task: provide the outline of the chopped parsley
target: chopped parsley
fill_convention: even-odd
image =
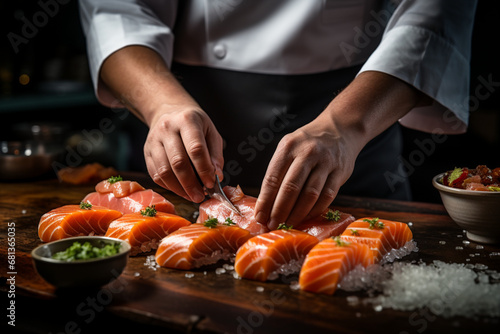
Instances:
[[[152,207],[149,206],[145,208],[146,209],[140,211],[141,215],[144,216],[152,217],[156,216],[157,212],[156,208],[155,210],[155,205],[150,206]]]
[[[102,247],[98,247],[94,246],[88,241],[82,244],[79,242],[74,242],[72,246],[68,247],[66,250],[58,252],[52,255],[52,258],[58,260],[65,261],[88,260],[92,259],[101,258],[114,255],[119,253],[121,246],[120,242],[110,243]]]
[[[217,218],[209,218],[204,222],[204,226],[209,228],[213,228],[217,227],[218,223],[218,222]]]
[[[107,181],[111,184],[121,181],[123,181],[123,178],[119,175],[117,176],[113,176],[109,178],[108,179]]]
[[[236,225],[236,223],[234,223],[230,217],[227,217],[224,224],[225,225],[229,226]]]
[[[352,235],[359,236],[360,235],[358,230],[354,229],[350,229]]]
[[[293,227],[293,225],[288,226],[284,223],[282,223],[278,225],[277,230],[291,230]]]
[[[377,218],[379,217],[370,219],[366,218],[362,220],[369,223],[369,228],[372,229],[382,229],[385,227],[383,223],[384,222],[379,222],[379,218]]]
[[[92,204],[89,202],[83,202],[83,200],[80,204],[80,209],[90,210],[92,208]]]
[[[351,244],[345,241],[341,238],[338,236],[334,236],[336,237],[331,237],[335,242],[337,246],[343,247],[345,246],[349,246],[347,245]]]
[[[341,215],[339,211],[340,210],[335,210],[329,209],[322,217],[328,220],[329,221],[339,221]]]

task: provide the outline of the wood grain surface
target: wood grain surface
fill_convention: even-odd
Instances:
[[[367,291],[351,292],[339,290],[332,296],[319,295],[290,289],[290,284],[297,276],[279,278],[275,281],[262,283],[234,278],[230,270],[218,274],[216,268],[223,268],[221,263],[189,272],[162,268],[155,270],[145,265],[148,254],[130,257],[126,269],[118,279],[99,289],[78,291],[58,290],[39,277],[33,267],[30,251],[41,244],[37,234],[37,227],[41,215],[54,208],[68,204],[78,204],[85,195],[93,190],[94,185],[76,186],[60,183],[56,180],[41,180],[25,183],[0,183],[0,202],[1,224],[0,228],[1,282],[0,288],[4,301],[12,288],[7,263],[7,223],[15,223],[15,273],[16,327],[8,326],[9,331],[36,333],[95,333],[123,330],[159,330],[163,333],[387,333],[497,332],[499,319],[477,317],[472,319],[461,317],[446,318],[435,315],[425,308],[411,311],[399,311],[391,309],[375,310],[372,304],[349,305],[347,296],[357,296],[362,300],[368,296]],[[421,261],[428,263],[437,260],[452,263],[480,263],[500,272],[500,256],[491,256],[492,252],[500,252],[499,245],[486,245],[478,251],[476,243],[464,244],[465,237],[461,228],[454,224],[441,205],[348,197],[339,197],[331,207],[353,214],[357,218],[370,216],[412,223],[411,229],[420,250],[399,261]],[[136,180],[160,193],[176,205],[179,214],[194,222],[197,206],[156,186],[145,175],[128,173],[123,178]],[[464,250],[457,250],[456,246],[462,246]],[[7,321],[3,316],[2,327]]]

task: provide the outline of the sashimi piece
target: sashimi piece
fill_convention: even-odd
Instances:
[[[156,210],[160,212],[172,213],[175,214],[175,208],[172,203],[159,194],[150,189],[138,191],[132,193],[127,196],[119,198],[115,197],[112,192],[103,194],[98,192],[89,193],[82,201],[88,202],[94,205],[102,206],[122,212],[123,214],[139,212],[149,206],[155,206]]]
[[[229,260],[245,242],[252,237],[249,231],[236,226],[225,225],[221,224],[209,225],[202,223],[196,223],[188,226],[183,227],[163,238],[156,253],[156,261],[160,266],[169,268],[187,270],[215,263],[220,259]]]
[[[87,205],[67,205],[52,210],[46,213],[41,217],[38,228],[38,233],[41,241],[48,242],[70,237],[90,235],[104,235],[106,232],[110,223],[123,215],[120,211],[110,209],[106,207],[85,204]]]
[[[353,221],[341,235],[342,240],[353,243],[360,243],[368,245],[372,252],[376,262],[380,261],[384,255],[391,251],[393,249],[399,248],[397,242],[395,241],[390,229],[385,226],[378,218],[366,218]]]
[[[413,235],[410,229],[407,224],[400,222],[383,219],[378,219],[378,221],[382,223],[391,233],[396,243],[396,248],[400,248],[404,246],[407,242],[413,239]],[[362,218],[370,220],[374,218]]]
[[[110,179],[101,181],[95,186],[96,192],[103,194],[112,193],[117,198],[121,198],[129,195],[135,192],[145,190],[140,184],[134,181],[121,181],[111,182]]]
[[[351,214],[342,212],[328,208],[324,213],[317,217],[306,221],[294,227],[296,229],[300,230],[318,238],[320,241],[330,237],[338,236],[342,234],[349,224],[356,220]]]
[[[337,285],[348,272],[359,265],[366,267],[374,263],[373,253],[367,245],[360,243],[349,243],[344,241],[338,237],[334,238],[329,238],[325,239],[312,248],[306,257],[301,269],[299,276],[299,286],[301,290],[326,294],[333,294],[337,288]]]
[[[118,239],[125,240],[131,245],[131,250],[130,255],[134,256],[142,252],[148,252],[153,249],[157,249],[160,242],[164,237],[184,226],[191,225],[191,222],[180,216],[173,214],[161,212],[156,212],[151,217],[142,213],[132,213],[126,214],[110,223],[105,236]]]
[[[216,218],[222,224],[228,217],[238,226],[249,231],[253,235],[264,233],[269,231],[266,225],[257,222],[254,217],[255,206],[257,198],[245,195],[239,186],[235,187],[226,186],[223,190],[228,198],[240,212],[242,214],[240,215],[234,212],[223,203],[215,199],[210,199],[202,203],[199,208],[199,215],[197,223],[201,223],[211,218]]]
[[[273,279],[277,277],[278,270],[282,267],[295,263],[295,266],[299,266],[304,259],[309,250],[319,242],[317,238],[304,232],[292,229],[289,230],[280,229],[261,234],[253,237],[249,240],[238,250],[235,261],[235,270],[240,277],[253,280],[264,281]]]

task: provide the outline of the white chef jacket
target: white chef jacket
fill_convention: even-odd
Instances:
[[[402,125],[423,131],[447,133],[463,133],[468,125],[471,39],[476,0],[416,0],[388,1],[366,0],[184,0],[179,2],[171,0],[80,0],[80,11],[88,50],[91,75],[98,99],[105,105],[117,106],[116,100],[99,78],[99,72],[104,60],[114,52],[128,45],[146,46],[158,52],[169,67],[173,61],[185,64],[262,74],[304,74],[319,73],[364,64],[360,71],[378,71],[392,75],[412,85],[432,98],[434,102],[432,106],[415,108],[399,121]]]

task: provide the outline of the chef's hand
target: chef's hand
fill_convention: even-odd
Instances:
[[[106,59],[101,70],[101,80],[125,106],[149,126],[150,130],[144,147],[144,151],[148,172],[156,183],[191,201],[200,202],[204,199],[203,190],[192,167],[194,166],[204,185],[211,188],[214,184],[216,172],[222,180],[223,157],[222,153],[223,143],[222,139],[209,117],[185,90],[169,70],[160,56],[154,50],[141,46],[129,46],[115,52]]]
[[[380,72],[363,72],[342,92],[334,99],[317,119],[286,136],[281,140],[269,164],[255,208],[255,218],[258,222],[267,224],[270,229],[274,229],[281,223],[296,226],[306,219],[313,218],[321,214],[331,203],[338,193],[339,189],[352,174],[356,158],[363,147],[372,139],[397,121],[414,107],[428,103],[429,99],[415,88],[396,78]]]
[[[208,187],[213,187],[216,172],[222,180],[223,159],[222,154],[222,139],[208,115],[199,108],[193,107],[185,109],[180,108],[172,112],[162,113],[152,124],[144,147],[144,151],[148,172],[156,183],[165,188],[170,190],[183,197],[194,202],[201,202],[205,197],[203,190],[191,166],[191,161],[203,183]]]

